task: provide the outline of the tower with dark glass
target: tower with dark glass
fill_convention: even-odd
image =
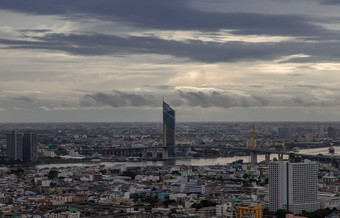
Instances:
[[[13,132],[7,134],[7,157],[9,160],[16,161],[23,161],[25,162],[32,161],[36,160],[37,156],[37,134],[35,133],[27,132],[23,134],[19,133],[13,131]]]
[[[168,147],[168,149],[169,155],[174,156],[175,154],[175,148],[174,150],[175,142],[175,110],[172,109],[167,103],[163,101],[163,142],[164,146]]]
[[[25,132],[23,136],[23,145],[22,152],[23,150],[22,157],[22,158],[24,162],[31,161],[35,160],[37,157],[37,134],[29,132]]]
[[[7,148],[7,157],[9,160],[18,161],[22,161],[22,156],[23,152],[22,147],[22,134],[21,134],[14,131],[8,134],[7,135],[7,144],[6,142]]]

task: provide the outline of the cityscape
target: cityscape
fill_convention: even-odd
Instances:
[[[340,218],[340,24],[340,0],[97,0],[0,0],[0,217],[45,218],[267,218]]]
[[[1,214],[5,217],[19,216],[24,217],[190,217],[334,217],[340,215],[339,172],[340,155],[336,152],[340,142],[340,123],[273,123],[176,123],[176,111],[163,100],[163,123],[27,123],[23,124],[7,123],[1,124],[1,162]]]

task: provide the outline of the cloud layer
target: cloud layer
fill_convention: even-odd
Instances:
[[[247,60],[271,60],[300,53],[305,54],[305,57],[298,57],[285,60],[284,62],[302,63],[306,62],[327,61],[336,62],[340,56],[340,45],[338,41],[302,42],[293,41],[279,42],[248,43],[244,42],[204,42],[197,40],[178,41],[174,40],[166,40],[153,37],[140,37],[134,36],[126,37],[122,37],[111,35],[96,34],[92,35],[77,35],[73,34],[69,35],[61,34],[47,34],[46,36],[40,37],[34,37],[35,41],[27,40],[18,40],[0,39],[0,44],[5,45],[9,49],[36,49],[54,51],[62,51],[73,55],[92,56],[147,54],[168,55],[181,58],[187,58],[193,61],[212,63],[217,62],[231,62]]]
[[[92,106],[97,107],[103,106],[120,107],[137,107],[150,106],[154,107],[159,105],[157,104],[159,104],[154,96],[150,95],[142,95],[127,93],[120,92],[115,90],[113,94],[100,92],[93,94],[87,94],[81,99],[80,104],[81,106],[90,107]]]
[[[328,113],[327,120],[340,117],[339,107],[340,49],[339,2],[332,0],[291,1],[273,0],[204,1],[200,0],[152,0],[148,1],[132,0],[61,0],[57,1],[33,0],[28,1],[14,0],[1,0],[0,5],[0,120],[19,121],[28,117],[39,120],[53,121],[82,114],[77,120],[96,120],[99,111],[106,111],[112,121],[124,121],[124,115],[132,122],[131,113],[147,121],[151,119],[159,121],[153,114],[160,109],[162,96],[184,116],[186,121],[205,120],[228,120],[234,112],[242,121],[252,112],[259,114],[256,120],[267,119],[267,113],[284,120],[299,118],[302,112],[305,121]]]
[[[254,34],[277,35],[304,36],[317,36],[328,31],[320,26],[313,24],[309,17],[298,15],[266,14],[242,13],[236,12],[230,13],[217,13],[198,10],[190,6],[191,1],[185,0],[176,0],[170,1],[160,0],[151,0],[146,3],[138,0],[118,0],[114,1],[108,0],[101,0],[97,3],[90,0],[73,0],[72,2],[65,0],[61,0],[54,3],[41,0],[36,0],[23,2],[19,0],[4,0],[0,2],[0,8],[27,13],[46,15],[58,15],[63,16],[69,19],[83,19],[89,17],[107,21],[118,22],[122,22],[128,25],[137,26],[141,28],[146,28],[166,30],[190,30],[213,31],[221,29],[229,29],[238,34]],[[327,0],[325,3],[330,3],[335,2]]]
[[[340,100],[329,99],[327,100],[320,100],[313,98],[291,97],[279,97],[274,95],[260,96],[253,95],[247,96],[241,96],[239,95],[216,92],[186,91],[176,91],[178,92],[168,97],[170,103],[175,107],[190,107],[213,108],[211,107],[219,108],[252,107],[279,107],[283,108],[296,107],[325,107],[340,106]],[[104,93],[100,92],[93,94],[85,94],[80,101],[80,106],[85,107],[97,107],[110,106],[115,108],[118,107],[158,107],[161,105],[160,98],[150,95],[130,93],[126,93],[118,91],[114,91],[113,93]]]

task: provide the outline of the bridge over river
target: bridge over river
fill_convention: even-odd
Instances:
[[[331,163],[335,166],[340,166],[340,156],[336,155],[321,155],[303,154],[295,152],[286,151],[282,150],[282,151],[259,148],[251,149],[253,148],[239,147],[213,146],[175,146],[175,149],[184,151],[184,152],[189,152],[193,149],[209,149],[233,151],[241,151],[246,153],[250,153],[251,157],[251,163],[256,164],[257,162],[257,154],[265,154],[265,162],[269,163],[271,154],[276,154],[279,160],[283,160],[285,155],[289,157],[289,161],[293,162],[297,162],[302,160],[307,159],[320,162],[326,162]],[[139,155],[143,158],[149,159],[150,160],[169,159],[168,154],[168,148],[163,146],[138,146],[134,147],[121,147],[101,148],[82,150],[79,152],[84,155],[89,155],[100,154],[104,156],[108,156],[129,157]]]

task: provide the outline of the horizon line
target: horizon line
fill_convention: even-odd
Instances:
[[[162,121],[12,121],[0,121],[0,124],[29,124],[48,123],[162,123]],[[340,123],[340,119],[339,121],[176,121],[176,123]]]

